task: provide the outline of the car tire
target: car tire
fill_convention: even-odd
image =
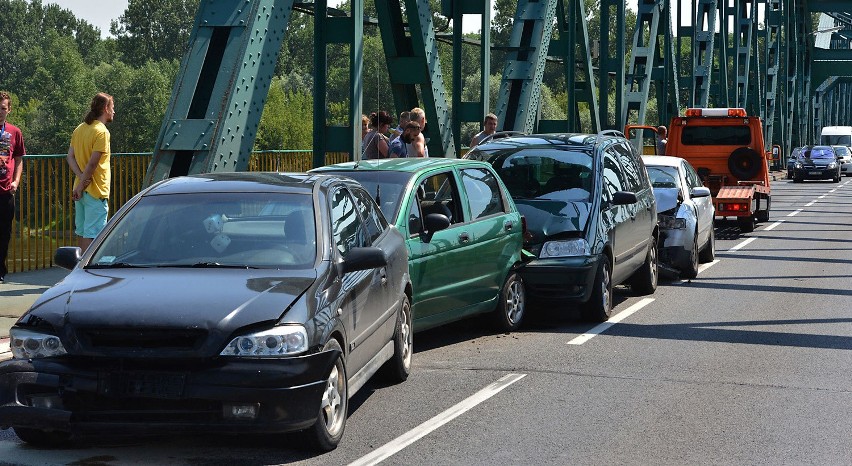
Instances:
[[[70,445],[72,440],[72,436],[70,432],[56,431],[46,431],[38,429],[15,427],[13,429],[18,438],[29,445],[46,448],[55,448],[66,447]]]
[[[635,272],[630,282],[632,290],[636,293],[642,295],[653,294],[657,288],[658,276],[659,272],[658,267],[657,240],[653,235],[650,239],[651,243],[648,249],[645,260],[641,267]]]
[[[348,408],[348,385],[344,355],[341,347],[337,340],[332,338],[324,346],[322,351],[337,350],[341,352],[331,369],[326,382],[326,386],[321,399],[318,416],[314,425],[306,431],[308,441],[312,449],[325,452],[335,449],[342,438],[344,432]]]
[[[394,345],[394,353],[391,359],[384,364],[383,373],[385,380],[391,383],[400,383],[406,381],[411,371],[411,365],[413,350],[413,332],[410,301],[408,296],[403,296],[403,301],[400,307],[400,311],[398,315],[393,339]]]
[[[795,183],[799,183],[803,182],[803,177],[797,176],[794,173],[793,178],[793,182]]]
[[[524,284],[519,274],[511,270],[505,280],[498,299],[498,303],[495,310],[494,323],[500,331],[510,332],[518,329],[522,322],[526,309],[526,296]]]
[[[715,229],[711,226],[710,234],[707,243],[699,253],[699,263],[705,263],[712,262],[715,258]]]
[[[689,255],[689,260],[685,267],[681,271],[681,278],[691,279],[697,277],[698,273],[699,263],[698,238],[698,233],[696,228],[693,240],[693,247]]]
[[[750,233],[754,231],[756,223],[754,216],[750,216],[748,217],[738,217],[737,221],[739,228],[742,233]]]
[[[833,180],[833,182],[838,183],[840,182],[842,176],[838,173],[838,174]]]
[[[582,313],[585,320],[596,322],[603,322],[609,319],[612,313],[612,286],[611,266],[609,257],[605,255],[601,255],[597,271],[592,285],[593,289],[590,299],[582,305]]]

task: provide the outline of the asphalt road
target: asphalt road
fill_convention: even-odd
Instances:
[[[852,464],[852,382],[848,379],[852,369],[852,318],[849,314],[852,291],[852,182],[774,182],[771,221],[742,236],[733,223],[717,222],[717,262],[704,265],[698,278],[689,282],[665,281],[651,297],[633,296],[628,289],[617,290],[615,322],[599,328],[577,320],[568,309],[537,309],[525,328],[511,335],[490,333],[480,318],[415,335],[414,371],[406,383],[388,386],[370,382],[352,400],[344,440],[336,451],[320,456],[298,450],[298,436],[92,439],[88,445],[66,450],[36,450],[21,444],[10,430],[0,432],[0,464],[158,464],[162,465],[361,464],[527,464]]]

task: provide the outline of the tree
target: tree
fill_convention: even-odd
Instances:
[[[199,2],[195,0],[129,0],[127,8],[117,21],[112,21],[110,31],[116,38],[118,50],[123,56],[125,62],[134,66],[141,66],[148,60],[180,60],[186,50],[193,22]]]

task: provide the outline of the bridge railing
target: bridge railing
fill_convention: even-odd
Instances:
[[[29,271],[50,268],[53,264],[53,255],[58,246],[75,246],[73,201],[70,196],[74,180],[73,174],[67,164],[65,154],[27,155],[24,159],[24,166],[21,186],[16,197],[16,211],[6,264],[10,273]],[[110,203],[110,215],[141,190],[145,172],[152,157],[152,153],[116,153],[111,156],[112,179]],[[249,171],[303,172],[312,168],[312,150],[276,150],[253,152],[249,162]],[[326,157],[326,165],[350,160],[348,153],[329,153]]]

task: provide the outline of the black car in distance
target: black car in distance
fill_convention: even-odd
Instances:
[[[48,290],[11,329],[12,359],[0,364],[0,426],[13,428],[22,441],[36,445],[64,444],[78,435],[190,432],[269,433],[304,430],[309,443],[318,450],[334,449],[343,435],[349,398],[381,367],[391,381],[405,381],[411,368],[412,340],[407,251],[401,234],[388,224],[369,194],[351,179],[328,175],[261,173],[233,173],[174,178],[145,189],[119,210],[82,258],[78,248],[59,248],[56,263],[72,270],[64,280]]]
[[[793,181],[797,183],[806,180],[824,180],[828,179],[834,182],[839,182],[841,178],[841,165],[835,152],[831,146],[805,146],[799,152],[794,164],[793,173]]]

